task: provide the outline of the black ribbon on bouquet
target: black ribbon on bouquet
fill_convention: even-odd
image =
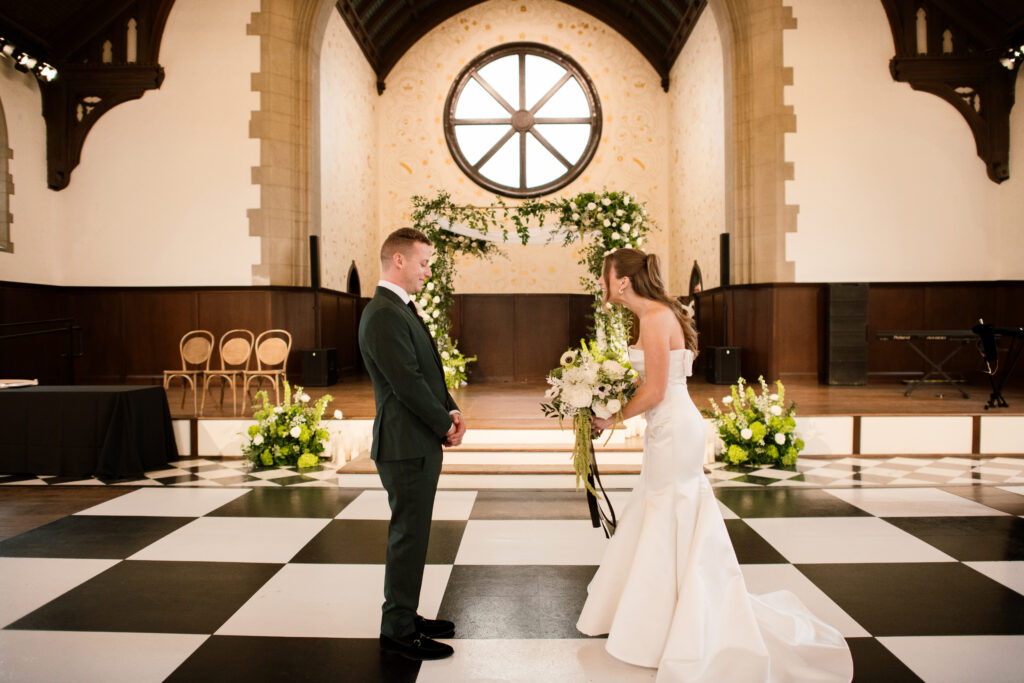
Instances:
[[[610,500],[601,481],[592,440],[590,446],[591,465],[587,480],[590,485],[586,493],[593,528],[601,527],[608,539],[614,534],[617,523],[615,512]],[[605,511],[595,495],[590,490],[600,490],[607,512]]]

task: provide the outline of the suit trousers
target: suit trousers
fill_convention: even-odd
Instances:
[[[382,610],[381,634],[392,638],[405,639],[416,631],[415,623],[427,553],[434,501],[443,458],[439,453],[435,456],[407,460],[374,462],[388,497],[391,513],[386,553],[384,588],[385,599]]]

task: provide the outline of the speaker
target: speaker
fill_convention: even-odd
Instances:
[[[868,315],[868,284],[828,284],[826,293],[825,336],[825,383],[832,385],[866,385],[868,376],[868,354],[867,337]]]
[[[330,386],[336,384],[338,380],[337,349],[333,348],[323,348],[319,349],[303,350],[302,379],[303,386]]]
[[[720,233],[720,286],[724,287],[730,285],[730,241],[728,233]]]
[[[702,350],[701,356],[706,358],[706,382],[713,384],[722,384],[729,385],[734,384],[741,375],[741,347],[717,346],[719,347],[707,347]]]
[[[321,280],[320,275],[320,263],[318,235],[309,235],[309,253],[310,275],[310,286],[314,289],[319,289]]]

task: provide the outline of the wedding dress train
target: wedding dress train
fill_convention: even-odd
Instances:
[[[848,646],[839,632],[810,613],[794,594],[784,590],[760,596],[749,594],[717,502],[702,467],[705,445],[705,424],[687,391],[686,378],[692,372],[693,352],[682,349],[670,352],[669,384],[663,401],[647,412],[643,462],[640,479],[623,509],[615,535],[610,540],[601,565],[588,588],[588,597],[576,627],[587,635],[608,634],[606,650],[616,658],[635,665],[658,668],[657,681],[770,682],[851,681],[854,668]],[[643,352],[630,349],[632,366],[643,376]]]

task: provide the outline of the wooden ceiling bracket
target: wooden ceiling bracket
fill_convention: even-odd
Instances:
[[[968,17],[958,10],[958,6],[945,0],[882,0],[892,30],[896,52],[890,63],[890,72],[895,81],[907,83],[916,90],[932,93],[952,105],[966,121],[975,139],[977,154],[986,164],[988,177],[999,184],[1009,178],[1010,113],[1014,103],[1014,89],[1020,61],[1007,68],[1000,60],[1018,37],[1006,29],[1020,24],[1021,16],[1005,16],[998,13],[1005,5],[983,3]],[[1023,16],[1024,10],[1015,10]]]

